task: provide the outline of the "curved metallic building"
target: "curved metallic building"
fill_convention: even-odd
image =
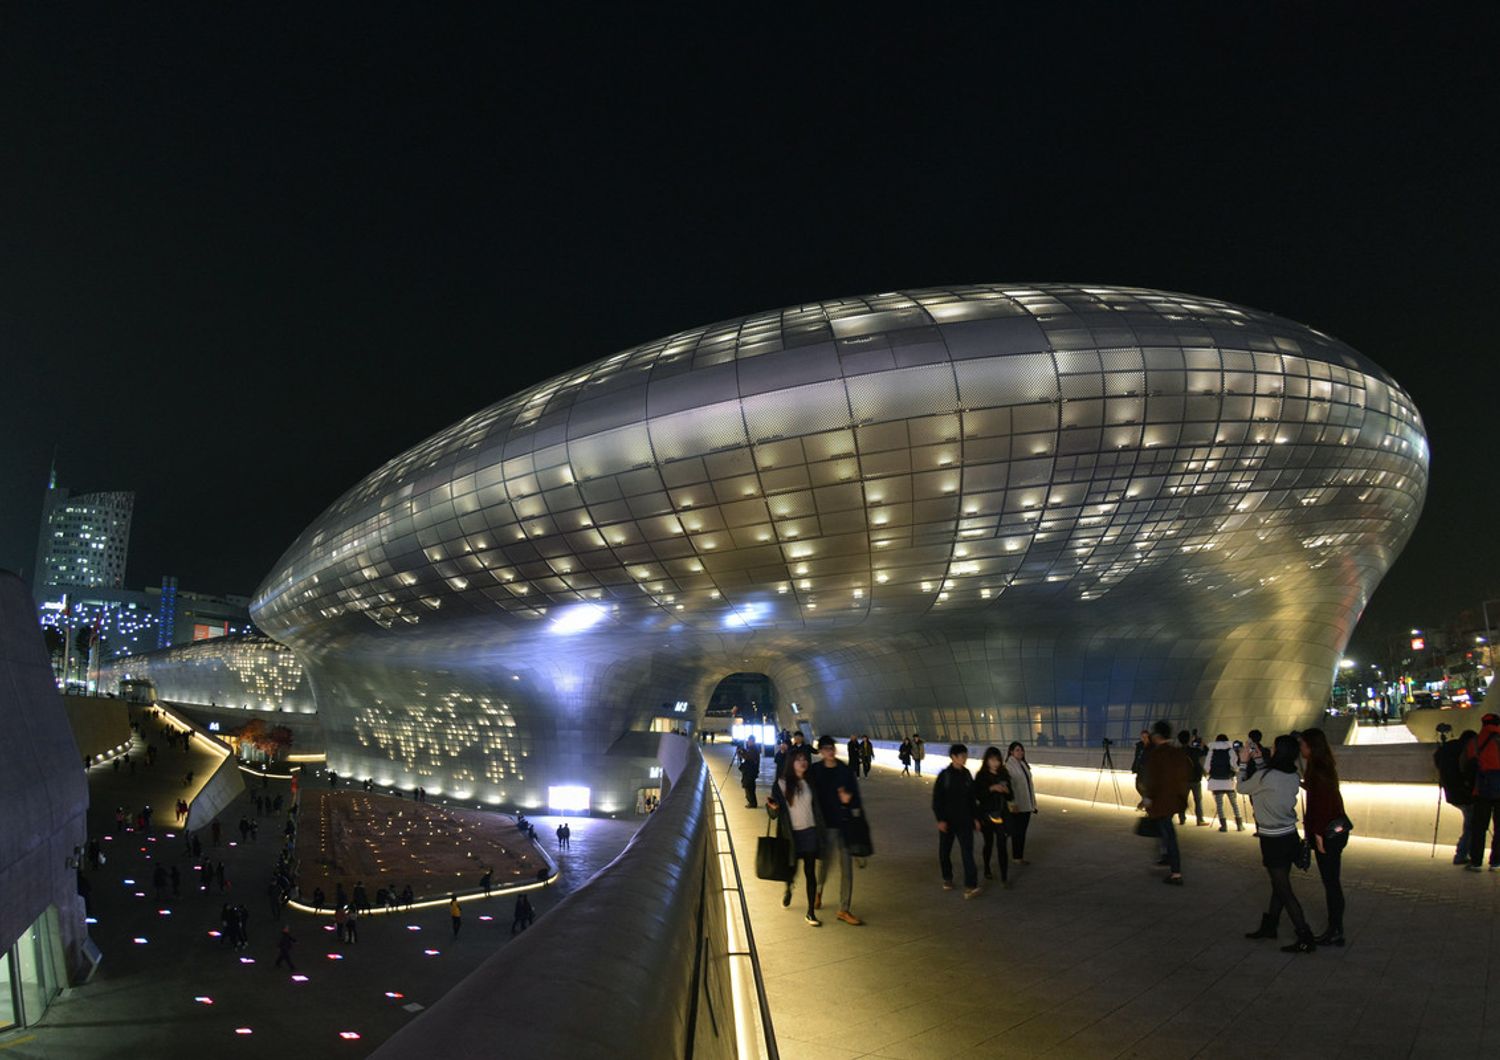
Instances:
[[[815,730],[1076,744],[1126,736],[1159,715],[1232,732],[1303,722],[1318,712],[1357,616],[1414,528],[1424,497],[1429,453],[1412,401],[1382,369],[1337,340],[1300,324],[1214,300],[1142,289],[1047,284],[918,290],[802,305],[695,329],[607,357],[485,408],[387,463],[335,502],[289,549],[260,589],[251,613],[266,632],[294,648],[309,668],[335,769],[495,801],[537,806],[552,783],[591,786],[595,810],[627,807],[647,774],[634,737],[672,702],[705,706],[715,682],[733,671],[764,671]]]
[[[300,714],[316,713],[313,694],[301,663],[289,648],[260,634],[239,634],[208,639],[147,653],[117,658],[104,663],[100,668],[99,687],[115,692],[122,680],[149,680],[159,697],[172,703],[265,711],[288,711]]]

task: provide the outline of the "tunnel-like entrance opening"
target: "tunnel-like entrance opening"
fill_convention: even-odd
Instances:
[[[728,734],[736,724],[780,726],[790,722],[779,718],[777,697],[774,684],[766,674],[754,672],[735,672],[721,679],[712,692],[703,714],[702,730],[707,734]]]

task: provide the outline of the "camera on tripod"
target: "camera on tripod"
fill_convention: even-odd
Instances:
[[[1105,748],[1112,746],[1113,742],[1110,738],[1104,737],[1102,740],[1102,746],[1107,747]]]

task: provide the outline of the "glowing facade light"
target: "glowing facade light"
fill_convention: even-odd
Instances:
[[[590,805],[590,791],[588,787],[573,785],[555,785],[548,788],[548,804],[550,809],[557,812],[572,812],[587,813]]]

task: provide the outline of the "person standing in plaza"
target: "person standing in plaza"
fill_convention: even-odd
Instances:
[[[1158,721],[1151,729],[1152,748],[1145,757],[1138,782],[1147,817],[1155,822],[1163,859],[1169,871],[1163,882],[1179,886],[1183,884],[1180,854],[1174,818],[1185,812],[1194,765],[1184,750],[1173,742],[1171,726],[1167,721]]]
[[[1328,927],[1316,940],[1319,945],[1343,946],[1345,899],[1341,884],[1341,856],[1349,837],[1349,824],[1341,797],[1335,760],[1324,731],[1311,727],[1300,734],[1299,751],[1304,764],[1302,787],[1307,791],[1304,818],[1305,840],[1314,850],[1325,893]]]
[[[761,762],[761,750],[753,736],[748,736],[737,752],[741,785],[745,793],[747,808],[757,808],[756,786],[759,777]]]
[[[867,734],[861,736],[861,756],[862,776],[868,778],[873,763],[874,749],[873,744]]]
[[[1005,763],[1005,757],[998,747],[992,746],[985,749],[980,769],[975,778],[976,798],[978,805],[978,818],[983,839],[982,860],[984,879],[994,879],[992,868],[993,854],[998,850],[1000,878],[1003,886],[1009,887],[1006,823],[1010,798],[1010,775]]]
[[[902,776],[909,776],[911,763],[912,751],[911,743],[908,738],[903,737],[898,749],[898,757],[902,767]]]
[[[793,865],[802,864],[806,890],[807,907],[804,919],[809,926],[820,927],[821,922],[816,915],[815,906],[817,892],[816,865],[821,839],[826,831],[819,802],[807,778],[810,762],[806,746],[789,749],[784,770],[768,796],[766,806],[768,813],[776,822],[778,837],[788,844]],[[789,907],[792,893],[792,881],[788,881],[785,888],[782,904]]]
[[[1289,734],[1275,738],[1272,754],[1264,769],[1249,772],[1251,749],[1248,745],[1240,750],[1239,791],[1251,798],[1255,814],[1263,864],[1271,882],[1271,895],[1268,910],[1263,914],[1259,929],[1246,935],[1249,939],[1276,938],[1280,916],[1283,908],[1291,918],[1298,940],[1282,950],[1291,953],[1308,953],[1316,950],[1316,941],[1292,888],[1291,870],[1301,854],[1302,841],[1297,829],[1297,801],[1299,786],[1296,763],[1300,754],[1298,741]]]
[[[857,735],[850,735],[846,745],[847,763],[857,778],[861,775],[863,754],[862,743]]]
[[[534,910],[528,896],[523,892],[517,898],[514,909],[511,935],[516,934],[518,930],[524,931],[535,918]]]
[[[1038,812],[1031,770],[1025,756],[1024,744],[1014,740],[1008,745],[1006,767],[1010,780],[1010,801],[1006,825],[1012,846],[1011,853],[1017,864],[1029,864],[1025,857],[1027,834],[1032,817]]]
[[[840,905],[836,919],[853,926],[858,926],[863,922],[852,913],[853,860],[844,830],[845,824],[852,813],[862,808],[856,776],[852,765],[839,761],[836,754],[837,746],[833,737],[825,734],[818,741],[819,760],[811,764],[807,775],[819,804],[825,829],[820,838],[820,850],[814,908],[821,908],[823,888],[828,876],[830,862],[836,855],[840,863]]]
[[[345,904],[340,903],[335,906],[334,919],[337,937],[340,943],[347,941],[347,932],[348,910]]]
[[[353,944],[358,942],[358,924],[360,912],[357,908],[352,907],[348,908],[345,929],[346,942]]]
[[[284,926],[278,939],[278,957],[273,967],[279,967],[284,961],[291,972],[296,972],[291,955],[291,949],[296,940],[291,934],[289,927]]]
[[[455,894],[450,894],[449,912],[452,925],[452,937],[456,939],[460,931],[462,920],[462,912],[460,904]]]
[[[922,769],[922,762],[925,756],[925,742],[919,734],[914,733],[912,737],[911,746],[911,753],[916,775],[921,777]]]
[[[1189,789],[1196,817],[1197,826],[1204,826],[1208,824],[1203,815],[1202,783],[1203,779],[1203,759],[1201,741],[1194,740],[1190,731],[1185,730],[1178,732],[1178,742],[1183,751],[1189,758],[1193,766],[1190,776]],[[1186,810],[1178,818],[1180,824],[1186,824]]]
[[[1221,832],[1227,831],[1227,819],[1224,808],[1226,799],[1232,811],[1238,831],[1243,831],[1244,827],[1238,800],[1236,796],[1237,764],[1233,745],[1225,734],[1220,734],[1208,747],[1204,763],[1207,773],[1207,787],[1213,798]]]
[[[1434,752],[1433,758],[1438,774],[1445,801],[1459,813],[1461,821],[1460,833],[1452,860],[1454,866],[1468,864],[1469,836],[1473,795],[1473,779],[1467,775],[1464,766],[1468,752],[1477,738],[1477,732],[1468,728],[1455,739],[1444,740]]]
[[[1491,871],[1500,870],[1500,714],[1486,713],[1481,720],[1481,728],[1464,758],[1465,764],[1474,777],[1470,817],[1469,863],[1467,870],[1481,872],[1486,832],[1492,829],[1493,837],[1488,864]]]
[[[952,848],[955,842],[959,845],[964,876],[964,898],[973,898],[979,894],[978,871],[973,852],[974,832],[979,829],[977,791],[974,779],[967,768],[967,747],[959,742],[950,746],[950,764],[937,775],[933,788],[932,807],[939,835],[938,857],[944,890],[954,890]]]

